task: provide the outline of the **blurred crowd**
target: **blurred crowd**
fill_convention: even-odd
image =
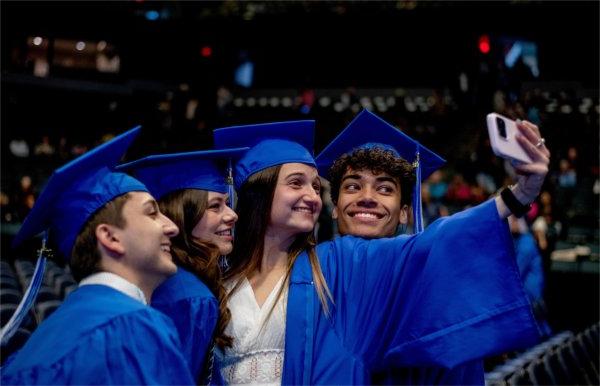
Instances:
[[[436,172],[423,184],[424,215],[426,224],[440,217],[484,201],[504,186],[513,182],[514,172],[510,163],[493,155],[484,125],[486,112],[494,111],[515,119],[526,119],[540,126],[552,154],[551,170],[542,193],[525,218],[546,261],[555,247],[557,240],[566,238],[570,226],[597,229],[599,181],[598,172],[598,100],[563,91],[555,92],[534,88],[516,94],[498,89],[489,96],[488,103],[474,105],[461,94],[435,90],[419,95],[408,90],[391,90],[388,95],[362,95],[360,90],[348,88],[336,96],[305,88],[289,98],[276,96],[247,97],[221,86],[214,97],[214,117],[202,112],[196,99],[171,96],[158,104],[157,113],[162,126],[176,125],[180,129],[178,135],[166,135],[160,139],[160,151],[187,150],[210,147],[210,128],[234,124],[291,119],[317,119],[317,152],[336,135],[361,108],[369,108],[446,158],[448,165]],[[21,223],[52,170],[116,134],[108,128],[105,132],[89,133],[87,137],[80,136],[56,135],[51,132],[38,134],[36,138],[22,132],[3,139],[3,169],[1,195],[2,223]],[[204,133],[205,142],[193,141],[186,147],[186,127],[191,136]],[[138,146],[147,149],[156,149],[158,145],[149,143]]]

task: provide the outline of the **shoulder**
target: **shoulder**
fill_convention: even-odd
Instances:
[[[170,346],[177,347],[178,338],[170,320],[158,312],[134,300],[140,307],[124,307],[114,304],[116,311],[107,313],[103,312],[106,305],[90,300],[85,309],[74,304],[66,304],[60,308],[36,330],[11,363],[7,371],[14,374],[25,372],[29,374],[39,373],[48,376],[61,369],[77,372],[85,363],[91,367],[98,361],[113,355],[116,350],[129,350],[134,347],[153,346]]]
[[[196,299],[210,301],[216,301],[215,297],[208,287],[196,276],[190,272],[180,267],[178,267],[177,273],[169,278],[156,289],[152,297],[152,304],[166,303],[188,299]]]

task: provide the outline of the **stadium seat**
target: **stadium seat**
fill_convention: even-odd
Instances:
[[[40,303],[52,300],[59,300],[59,298],[56,294],[52,288],[42,285],[39,289],[39,291],[36,298],[36,303]]]
[[[0,303],[3,304],[11,304],[18,305],[22,297],[22,296],[21,292],[15,289],[11,288],[3,288],[1,289],[0,290]]]
[[[3,288],[7,288],[11,289],[18,290],[20,291],[21,287],[18,280],[14,278],[4,277],[0,280],[0,287]]]
[[[59,307],[62,302],[58,300],[50,300],[43,302],[39,303],[35,306],[38,317],[40,321],[44,320],[49,316]]]

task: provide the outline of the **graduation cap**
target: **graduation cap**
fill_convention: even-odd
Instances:
[[[287,163],[303,163],[316,167],[313,155],[315,122],[311,120],[301,120],[228,127],[214,130],[214,145],[216,149],[244,147],[252,147],[245,155],[240,158],[235,165],[234,182],[235,188],[239,189],[248,178],[253,174],[270,167]]]
[[[222,193],[230,193],[230,199],[234,199],[230,189],[231,183],[228,184],[229,171],[231,162],[240,158],[249,148],[245,147],[232,149],[212,150],[156,155],[152,155],[135,161],[120,165],[115,169],[130,172],[147,186],[153,196],[158,199],[171,192],[182,189],[195,189],[211,191]]]
[[[321,176],[327,178],[329,169],[336,159],[344,154],[349,153],[356,149],[365,148],[381,147],[392,152],[415,166],[416,182],[413,197],[413,211],[415,222],[415,232],[423,231],[423,226],[421,202],[421,182],[437,169],[444,165],[445,160],[376,115],[367,110],[362,110],[351,122],[316,158],[317,167]]]
[[[114,198],[131,191],[148,191],[142,183],[126,174],[114,172],[113,169],[140,131],[140,127],[136,127],[95,148],[54,171],[14,239],[13,246],[17,246],[27,239],[44,232],[43,244],[30,285],[16,311],[0,334],[2,343],[8,341],[33,303],[42,281],[45,264],[45,246],[48,233],[54,238],[62,256],[69,261],[76,238],[89,218],[99,209]]]

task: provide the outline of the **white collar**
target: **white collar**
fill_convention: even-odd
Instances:
[[[89,276],[80,281],[79,286],[90,285],[105,285],[123,293],[147,305],[148,303],[144,294],[140,288],[118,275],[108,272],[99,272]]]

